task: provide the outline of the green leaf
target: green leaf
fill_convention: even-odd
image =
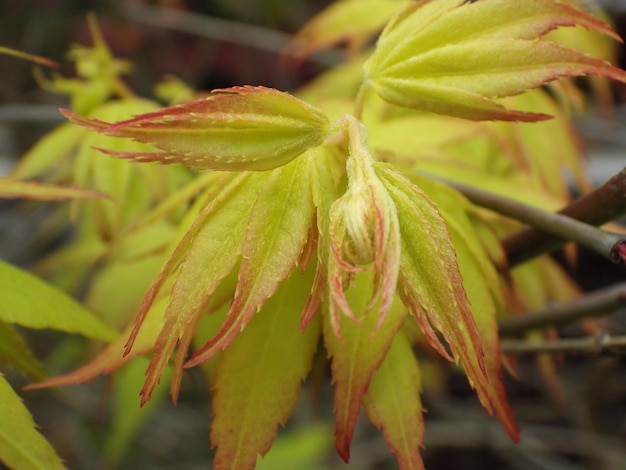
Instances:
[[[31,352],[18,332],[9,325],[0,321],[0,363],[5,363],[13,367],[21,373],[35,380],[43,380],[48,374],[40,362]]]
[[[233,469],[254,468],[258,454],[265,455],[276,436],[278,425],[284,425],[290,415],[299,393],[301,383],[308,374],[319,336],[319,322],[312,322],[302,334],[300,330],[299,318],[311,281],[310,276],[304,276],[296,271],[254,317],[236,339],[223,351],[215,380],[212,407],[214,417],[211,427],[211,442],[217,449],[213,466],[217,469]]]
[[[44,437],[35,430],[35,424],[29,412],[20,399],[7,382],[2,374],[0,374],[0,460],[10,468],[22,470],[56,470],[65,468],[57,454]]]
[[[500,123],[501,131],[519,154],[520,164],[537,182],[537,186],[543,187],[551,194],[556,196],[565,203],[570,199],[571,193],[565,178],[554,176],[566,174],[571,175],[578,187],[583,192],[591,189],[583,164],[583,150],[572,124],[569,118],[548,93],[540,89],[519,96],[507,98],[505,102],[512,104],[517,108],[530,109],[552,115],[555,118],[535,126],[529,126],[522,123]],[[508,137],[505,132],[511,132]]]
[[[238,171],[245,170],[269,170],[285,164],[310,148],[321,144],[327,136],[329,125],[328,119],[321,111],[290,95],[270,88],[245,86],[213,91],[207,98],[137,116],[132,119],[112,124],[95,119],[85,118],[69,111],[62,111],[68,119],[91,130],[115,137],[123,137],[154,145],[164,152],[128,152],[116,150],[102,150],[114,156],[147,162],[178,163],[186,166],[205,169]]]
[[[0,199],[5,198],[9,199],[22,198],[44,201],[60,201],[80,199],[90,199],[107,198],[106,194],[102,192],[74,187],[60,186],[32,181],[24,181],[6,177],[0,177]]]
[[[58,67],[58,63],[47,58],[27,53],[10,48],[2,46],[0,46],[0,54],[4,54],[37,63],[38,64],[51,67]]]
[[[80,216],[84,222],[92,219],[103,239],[113,239],[126,224],[133,223],[137,217],[143,215],[153,204],[154,199],[165,198],[167,190],[163,189],[156,195],[149,184],[155,179],[155,171],[172,170],[159,167],[149,168],[140,173],[138,166],[129,162],[107,157],[93,150],[94,148],[105,147],[119,151],[146,151],[150,149],[148,145],[119,139],[96,133],[87,133],[81,140],[78,146],[73,167],[73,180],[81,186],[95,189],[110,194],[110,200],[82,205]],[[121,101],[113,101],[100,106],[93,112],[93,117],[98,119],[115,120],[157,109],[156,103],[141,98]],[[166,175],[160,175],[157,179],[166,181]]]
[[[335,385],[334,408],[336,419],[335,442],[339,455],[347,462],[350,456],[349,448],[363,397],[367,390],[372,376],[383,360],[397,332],[403,323],[407,312],[398,301],[393,303],[382,325],[378,325],[379,315],[378,309],[368,305],[372,294],[374,273],[369,272],[356,275],[351,286],[346,292],[346,297],[356,317],[356,321],[341,314],[338,319],[342,340],[335,335],[335,328],[328,307],[324,307],[324,342],[329,355],[333,357],[331,366],[333,381]]]
[[[401,331],[396,335],[390,349],[380,367],[373,375],[367,392],[363,400],[364,409],[370,420],[378,429],[382,429],[385,438],[392,452],[397,455],[398,465],[401,470],[414,470],[423,468],[423,463],[420,455],[419,448],[423,442],[424,424],[420,397],[421,387],[421,379],[418,364],[407,336]]]
[[[247,324],[255,313],[276,291],[280,283],[287,278],[294,266],[298,264],[309,235],[314,216],[314,208],[312,192],[308,175],[309,159],[316,157],[314,152],[273,171],[267,179],[251,210],[242,251],[242,259],[236,291],[227,319],[216,336],[194,354],[186,367],[196,365],[226,347]],[[203,278],[204,274],[199,274],[199,279]]]
[[[143,407],[138,407],[137,398],[143,382],[143,372],[146,368],[148,360],[144,358],[137,358],[119,370],[113,383],[113,403],[111,428],[107,432],[107,436],[104,448],[104,453],[110,465],[117,467],[129,448],[136,439],[137,432],[146,421],[152,415],[167,396],[167,388],[163,386],[156,389],[150,402]],[[166,382],[170,380],[171,370],[166,369],[163,375]]]
[[[502,374],[501,366],[502,360],[496,322],[497,315],[502,312],[504,287],[495,268],[494,263],[485,249],[479,235],[474,228],[466,212],[471,207],[469,202],[454,190],[441,183],[421,177],[418,180],[421,186],[437,204],[447,225],[456,253],[463,282],[471,307],[472,313],[477,325],[484,353],[484,361],[487,374],[491,381],[483,387],[474,385],[483,406],[491,413],[495,413],[513,440],[519,440],[519,430],[507,401],[505,389],[501,380]],[[491,250],[499,250],[501,254],[497,259],[504,260],[504,253],[498,244]],[[473,379],[467,376],[472,384]]]
[[[110,325],[123,329],[133,317],[142,301],[144,295],[164,264],[166,258],[161,254],[130,260],[118,260],[105,264],[97,271],[89,284],[84,303],[95,312]]]
[[[52,171],[58,170],[60,166],[66,164],[72,150],[76,147],[86,131],[75,126],[70,123],[64,123],[45,135],[34,144],[19,160],[11,173],[12,178],[26,179],[33,178]]]
[[[389,24],[379,39],[376,50],[365,66],[367,78],[382,98],[396,105],[477,120],[487,119],[533,121],[547,119],[548,115],[510,110],[494,99],[518,94],[559,78],[590,74],[603,76],[626,82],[626,73],[604,61],[547,41],[536,41],[539,37],[560,26],[581,25],[617,38],[609,26],[570,6],[550,0],[532,0],[521,2],[510,0],[486,0],[468,3],[463,0],[442,0],[437,2],[419,1],[412,4]]]
[[[28,385],[23,389],[30,390],[83,383],[100,375],[108,374],[122,366],[138,355],[144,354],[153,348],[163,322],[164,313],[167,303],[167,297],[163,297],[153,304],[144,319],[142,328],[135,337],[133,350],[124,355],[124,347],[133,325],[131,325],[114,341],[88,363],[80,368],[66,374],[49,378],[42,382]]]
[[[410,161],[419,161],[420,158],[425,159],[436,157],[443,154],[444,149],[451,144],[485,135],[488,130],[484,123],[474,122],[426,113],[412,113],[412,115],[387,120],[371,128],[369,133],[370,145],[373,149],[386,150],[391,150],[399,154],[399,159],[405,158]]]
[[[470,299],[474,317],[482,312],[494,314],[501,309],[504,303],[503,299],[505,287],[498,271],[506,269],[506,256],[494,232],[490,237],[476,225],[480,224],[471,217],[477,210],[475,206],[456,190],[441,182],[424,176],[415,175],[409,179],[426,193],[437,206],[450,234],[454,248],[459,259],[458,263],[462,273],[464,269],[469,269],[471,274],[463,275],[464,286],[470,276],[480,287],[481,291],[489,292],[492,302],[488,308],[479,307]],[[471,290],[466,288],[469,297]]]
[[[334,2],[311,20],[296,34],[286,49],[284,53],[299,58],[305,58],[317,50],[329,47],[342,42],[347,42],[349,51],[354,52],[361,48],[370,38],[382,28],[392,15],[409,1],[389,0],[343,0]]]
[[[550,305],[571,301],[581,296],[580,287],[576,285],[561,266],[548,256],[541,256],[512,270],[516,299],[519,303],[518,309],[522,311],[534,311],[543,309]]]
[[[77,333],[90,338],[113,341],[119,334],[102,322],[90,312],[65,294],[30,274],[1,261],[0,262],[0,291],[2,295],[0,303],[0,320],[9,323],[13,323],[30,328],[41,329],[48,328],[73,333]]]
[[[328,468],[325,462],[326,458],[332,449],[332,428],[326,423],[307,423],[300,426],[291,428],[278,437],[267,454],[262,458],[258,458],[255,470],[270,470],[296,468],[300,470],[324,470]]]

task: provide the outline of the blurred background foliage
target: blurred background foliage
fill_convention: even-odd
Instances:
[[[291,36],[313,15],[331,2],[327,0],[24,0],[0,2],[0,45],[55,59],[63,75],[72,76],[75,72],[66,57],[70,44],[92,45],[85,15],[94,11],[112,54],[133,64],[133,71],[126,77],[128,85],[140,96],[152,96],[155,84],[168,76],[175,76],[197,90],[248,84],[293,90],[343,57],[336,51],[320,54],[292,68],[284,67],[279,56]],[[486,416],[462,375],[451,373],[439,389],[424,397],[427,412],[424,459],[428,469],[620,469],[626,460],[626,368],[621,357],[571,356],[561,361],[559,374],[565,392],[563,402],[554,401],[532,358],[519,360],[521,382],[507,378],[512,402],[524,436],[519,446],[509,442],[497,423]],[[107,377],[67,389],[21,394],[43,432],[71,468],[95,470],[109,468],[133,469],[208,468],[211,454],[208,439],[210,405],[200,372],[191,370],[185,383],[177,409],[165,399],[165,390],[147,407],[127,419],[114,419],[134,400],[137,404],[146,363],[138,360],[126,366],[114,379],[128,386],[115,388]],[[332,390],[327,380],[322,386],[306,386],[287,428],[282,431],[267,459],[258,465],[263,469],[392,469],[396,465],[380,435],[362,419],[354,440],[350,465],[344,465],[334,453],[332,438]],[[67,98],[41,89],[34,76],[31,63],[0,59],[0,176],[41,136],[63,120],[55,108],[67,105]],[[27,267],[63,238],[38,243],[48,209],[40,204],[0,201],[0,258]],[[617,105],[611,124],[600,112],[577,122],[579,129],[592,155],[589,167],[596,184],[623,168],[626,143],[626,113],[623,109],[626,91],[615,89]],[[31,347],[53,375],[77,366],[93,355],[86,340],[48,331],[24,332]],[[582,252],[576,275],[585,288],[600,287],[625,278],[624,268],[614,268]],[[621,0],[603,1],[620,35],[626,35],[626,3]],[[24,378],[1,367],[17,390],[27,382]],[[424,362],[426,380],[441,376],[443,371]],[[313,374],[324,374],[325,358],[320,356]],[[618,315],[613,320],[626,330],[626,320]],[[625,66],[626,55],[622,47],[619,54],[621,66]]]

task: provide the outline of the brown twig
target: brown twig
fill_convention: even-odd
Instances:
[[[591,224],[582,222],[566,214],[549,212],[502,196],[460,183],[444,180],[475,204],[514,219],[531,226],[540,233],[548,233],[564,242],[573,241],[598,253],[616,263],[626,263],[626,237],[599,229]],[[606,216],[609,211],[612,217],[621,210],[626,211],[626,169],[619,174],[624,174],[622,190],[622,195],[612,184],[603,194],[607,197],[594,198],[594,203],[602,205],[606,203],[612,210],[604,210]],[[583,204],[584,212],[596,213],[601,211],[588,201]],[[609,195],[613,198],[610,202]],[[597,221],[594,217],[593,222]]]
[[[596,226],[601,225],[626,214],[626,167],[595,190],[561,210],[559,214]],[[503,240],[503,246],[511,266],[524,262],[540,254],[556,250],[564,244],[563,240],[534,228],[527,228]]]
[[[125,17],[134,21],[167,29],[179,31],[211,39],[228,42],[259,50],[266,51],[280,55],[291,40],[292,36],[283,32],[254,25],[233,21],[166,7],[157,7],[137,2],[124,3],[123,13]],[[314,55],[310,60],[324,66],[333,66],[343,61],[343,54],[335,49]]]

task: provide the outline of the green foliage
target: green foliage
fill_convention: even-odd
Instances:
[[[128,411],[141,378],[141,406],[164,394],[156,386],[166,377],[173,401],[178,401],[184,369],[200,366],[212,395],[211,445],[217,447],[214,468],[252,468],[269,451],[281,425],[287,422],[320,343],[327,350],[334,385],[335,447],[346,462],[361,407],[385,438],[401,469],[424,467],[419,451],[424,432],[420,392],[426,379],[412,349],[419,346],[461,366],[484,408],[499,419],[513,441],[520,437],[501,379],[502,358],[495,319],[506,311],[553,300],[562,285],[573,296],[568,279],[560,272],[542,287],[529,281],[543,268],[539,262],[512,276],[499,240],[520,225],[496,213],[484,213],[439,177],[462,181],[554,210],[569,198],[558,172],[567,167],[583,189],[587,185],[565,113],[553,98],[537,88],[558,79],[588,74],[626,82],[626,73],[604,61],[568,47],[571,37],[556,35],[561,27],[578,25],[598,34],[617,39],[610,27],[571,5],[550,0],[483,0],[341,1],[331,6],[302,30],[288,49],[299,56],[344,40],[354,54],[381,28],[374,50],[358,56],[293,95],[258,85],[219,89],[197,99],[168,107],[134,96],[120,78],[129,65],[112,57],[92,18],[93,48],[73,48],[79,78],[40,79],[48,88],[69,95],[73,109],[62,112],[73,124],[63,124],[35,145],[9,178],[0,179],[0,196],[73,201],[74,239],[43,261],[42,273],[52,280],[69,279],[67,290],[85,293],[84,302],[97,316],[46,283],[5,263],[0,263],[0,341],[0,358],[37,380],[46,374],[9,323],[34,328],[50,328],[111,342],[93,360],[74,371],[28,387],[39,388],[80,383],[125,367],[114,392],[117,401],[107,449],[109,461],[118,462],[150,409]],[[1,381],[0,423],[14,413],[25,428],[17,454],[0,438],[0,460],[15,468],[28,468],[18,459],[45,446],[14,392]],[[134,372],[142,363],[128,362],[151,351],[145,381]],[[170,82],[164,94],[189,97],[192,91]],[[561,156],[547,159],[538,151],[554,140]],[[23,181],[42,175],[71,187]],[[60,463],[53,454],[37,457],[51,468]],[[529,127],[526,123],[550,119],[554,121]]]
[[[36,329],[50,328],[71,333],[78,333],[84,336],[107,341],[111,341],[117,337],[118,333],[109,327],[74,300],[55,288],[28,273],[0,261],[0,290],[11,294],[4,297],[0,309],[0,321]]]
[[[53,448],[37,430],[30,414],[27,409],[15,393],[2,374],[0,374],[0,460],[11,468],[28,470],[61,469],[65,468]]]

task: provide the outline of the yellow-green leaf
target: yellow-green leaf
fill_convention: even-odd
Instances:
[[[382,98],[396,105],[476,120],[484,119],[534,121],[549,118],[544,114],[509,110],[495,99],[515,95],[559,78],[590,74],[604,76],[626,82],[626,73],[604,61],[547,41],[537,41],[539,37],[560,26],[580,25],[618,38],[609,26],[570,6],[550,0],[530,0],[522,2],[510,0],[483,0],[469,3],[463,0],[416,1],[389,23],[378,42],[375,52],[365,65],[367,78]]]
[[[141,427],[163,402],[167,396],[167,390],[165,386],[157,387],[151,401],[143,407],[138,407],[137,398],[143,382],[143,374],[149,361],[145,358],[137,358],[119,370],[112,385],[112,424],[106,435],[106,441],[104,447],[104,453],[109,464],[117,467],[129,448],[134,442]],[[164,380],[166,384],[171,375],[171,370],[166,369],[164,373]]]
[[[459,269],[463,280],[463,285],[468,297],[473,319],[475,320],[484,354],[483,360],[488,381],[479,384],[476,377],[468,373],[468,378],[484,407],[491,413],[495,413],[512,439],[519,440],[519,432],[506,398],[505,390],[501,380],[501,356],[496,324],[496,317],[503,304],[504,288],[494,265],[505,258],[500,246],[492,246],[491,250],[500,253],[495,260],[490,259],[494,254],[487,252],[467,213],[471,208],[471,204],[457,192],[442,183],[422,177],[412,179],[436,202],[448,229],[458,262]]]
[[[115,137],[123,137],[151,144],[163,152],[128,152],[116,150],[103,150],[113,156],[147,162],[176,163],[195,168],[238,171],[245,170],[269,170],[285,164],[310,148],[321,144],[327,136],[329,124],[328,119],[321,111],[289,94],[271,88],[246,86],[215,90],[206,98],[146,114],[138,115],[131,119],[112,124],[95,119],[90,119],[68,111],[63,112],[70,120],[91,130]]]
[[[328,468],[325,464],[327,457],[332,450],[333,445],[332,436],[332,426],[325,422],[314,423],[304,422],[296,426],[292,426],[277,438],[268,454],[257,460],[255,470],[271,470],[296,468],[300,470],[322,470]]]
[[[215,380],[212,407],[214,417],[211,427],[211,442],[217,449],[213,466],[217,470],[254,468],[258,454],[263,455],[268,451],[277,433],[278,424],[285,425],[297,398],[301,383],[308,373],[317,345],[320,327],[317,321],[310,323],[304,332],[300,333],[299,318],[311,281],[310,276],[304,276],[296,271],[254,317],[240,335],[223,351]]]
[[[215,337],[196,352],[188,363],[188,366],[196,365],[226,347],[246,325],[255,313],[276,291],[280,283],[286,279],[299,260],[309,235],[314,216],[313,196],[307,171],[310,167],[308,159],[316,157],[314,152],[271,172],[251,211],[242,251],[242,260],[239,272],[236,293],[226,320]],[[204,275],[199,273],[199,280]]]
[[[299,58],[308,56],[317,50],[335,45],[341,42],[347,42],[349,51],[353,53],[366,43],[368,39],[380,30],[394,13],[409,1],[405,0],[341,0],[333,3],[307,23],[295,36],[284,52]]]
[[[39,361],[28,348],[20,334],[12,327],[4,322],[0,322],[0,364],[7,364],[14,367],[19,372],[35,380],[41,380],[48,375],[45,369]]]
[[[53,172],[58,171],[66,163],[71,151],[78,143],[86,131],[69,123],[64,123],[45,135],[34,144],[20,159],[11,172],[11,176],[15,178],[24,179],[36,177],[48,172]]]
[[[383,434],[392,453],[396,454],[399,468],[403,470],[416,470],[424,468],[419,449],[423,442],[424,423],[420,398],[421,386],[421,379],[418,364],[407,336],[401,331],[396,336],[391,345],[390,349],[380,367],[373,375],[367,392],[363,399],[364,409],[370,420],[378,429],[382,429]]]
[[[446,225],[435,205],[425,193],[407,179],[385,165],[378,164],[377,171],[397,207],[400,224],[402,250],[398,291],[403,302],[415,319],[433,348],[445,357],[451,358],[432,328],[440,332],[450,348],[454,360],[462,362],[471,384],[486,390],[490,380],[486,370],[480,336],[468,302],[454,248]]]
[[[523,95],[507,98],[505,103],[513,103],[516,108],[530,109],[552,115],[554,119],[534,126],[530,126],[523,123],[499,123],[503,132],[510,132],[509,140],[518,153],[522,164],[539,186],[547,189],[549,193],[554,195],[563,201],[568,201],[570,197],[570,189],[565,179],[560,175],[567,174],[573,178],[579,189],[585,192],[591,188],[583,166],[583,152],[582,147],[570,120],[549,94],[542,90],[538,89]]]
[[[338,338],[335,333],[335,327],[328,308],[324,306],[324,342],[329,355],[332,359],[332,375],[335,386],[334,409],[336,417],[335,444],[340,456],[347,462],[350,456],[349,448],[363,398],[369,385],[372,375],[378,368],[385,356],[395,335],[403,323],[406,316],[406,309],[397,301],[393,303],[382,325],[378,325],[380,305],[373,307],[368,305],[373,291],[373,272],[356,274],[354,281],[346,293],[346,297],[357,320],[353,320],[344,315],[339,316],[339,326],[343,339]]]
[[[49,378],[39,383],[30,384],[23,388],[29,390],[38,389],[82,383],[101,375],[107,374],[118,369],[134,357],[146,353],[153,347],[163,321],[167,298],[163,297],[154,303],[144,319],[143,326],[135,338],[133,350],[127,354],[124,354],[124,347],[133,325],[131,325],[113,342],[87,364],[73,371],[66,374]]]
[[[27,470],[57,470],[65,468],[57,454],[48,442],[35,428],[35,424],[28,410],[24,405],[19,397],[10,386],[2,374],[0,374],[0,461],[12,469]]]
[[[110,195],[110,200],[82,205],[80,215],[83,224],[92,219],[103,239],[114,238],[128,223],[133,223],[137,216],[142,215],[151,207],[154,201],[165,197],[167,190],[164,183],[174,168],[144,167],[142,171],[130,162],[107,157],[93,149],[103,147],[118,151],[147,151],[152,149],[148,145],[89,132],[82,136],[77,149],[73,166],[73,180],[81,186],[96,189]],[[98,107],[93,113],[93,119],[117,120],[140,113],[153,111],[158,108],[154,102],[142,99],[130,99],[122,101],[112,101]],[[160,181],[163,188],[155,188],[155,180]],[[176,190],[174,185],[170,190]]]
[[[118,334],[70,297],[55,288],[32,275],[8,264],[0,261],[0,320],[9,323],[13,323],[30,328],[41,329],[48,328],[73,333],[77,333],[87,337],[108,341],[112,341],[117,338]]]

